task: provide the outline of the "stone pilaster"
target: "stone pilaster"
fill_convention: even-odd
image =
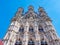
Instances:
[[[23,42],[23,45],[28,45],[28,38],[29,40],[28,35],[29,27],[29,23],[27,21],[25,25],[25,30]]]

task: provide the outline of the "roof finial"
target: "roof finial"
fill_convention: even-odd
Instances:
[[[17,15],[21,16],[22,16],[22,15],[24,11],[22,7],[18,8],[16,15],[19,16]]]
[[[31,4],[28,8],[28,10],[32,10],[33,12],[34,8]]]
[[[43,7],[39,7],[38,11],[40,12],[44,12],[44,8]]]
[[[22,7],[20,7],[19,9],[18,7],[18,12],[20,13],[24,13],[22,12],[24,11]]]

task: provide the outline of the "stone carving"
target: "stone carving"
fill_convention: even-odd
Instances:
[[[24,13],[23,12],[23,8],[18,8],[18,10],[16,14],[12,20],[12,22],[8,30],[8,31],[5,36],[3,40],[4,44],[5,45],[60,45],[60,40],[57,35],[55,31],[55,29],[52,24],[51,21],[51,20],[47,15],[47,14],[44,9],[45,8],[39,7],[38,11],[40,12],[38,13],[34,11],[34,7],[30,5],[28,8],[28,11]]]

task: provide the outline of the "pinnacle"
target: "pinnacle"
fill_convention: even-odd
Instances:
[[[23,12],[25,10],[21,7],[19,7],[18,10],[18,12]]]
[[[44,8],[43,7],[39,7],[38,11],[40,12],[44,12]]]
[[[34,8],[31,4],[28,8],[28,10],[34,10]]]

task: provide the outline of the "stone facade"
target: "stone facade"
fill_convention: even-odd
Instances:
[[[24,13],[22,12],[24,12],[23,8],[18,8],[18,9],[15,16],[13,18],[11,22],[10,27],[9,27],[7,32],[3,40],[4,41],[4,45],[60,45],[60,40],[56,33],[54,26],[52,25],[52,21],[48,16],[44,9],[45,8],[39,7],[38,12],[38,13],[34,11],[34,7],[30,5],[28,8],[28,11]]]

